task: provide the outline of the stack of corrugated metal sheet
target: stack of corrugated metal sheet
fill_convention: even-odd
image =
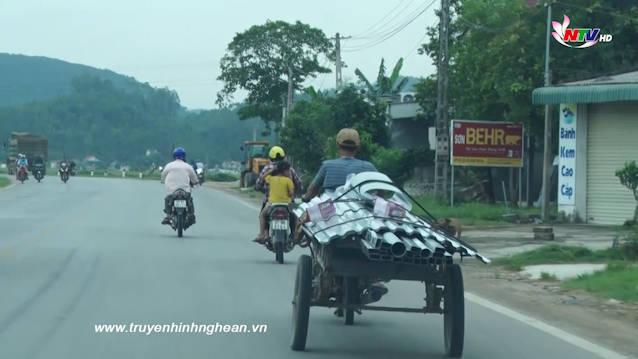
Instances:
[[[326,193],[306,203],[300,205],[292,211],[299,219],[309,209],[322,203],[331,202],[329,214],[312,220],[303,224],[305,232],[324,245],[348,238],[358,239],[362,251],[372,261],[387,261],[418,264],[427,264],[438,263],[458,253],[463,256],[472,256],[486,263],[491,262],[467,244],[435,228],[427,221],[411,213],[411,202],[391,181],[388,177],[379,173],[365,172],[350,178],[347,184],[332,193]],[[385,201],[376,196],[381,191],[395,194],[388,202],[396,203],[407,210],[399,216],[390,216],[374,210],[375,201]]]

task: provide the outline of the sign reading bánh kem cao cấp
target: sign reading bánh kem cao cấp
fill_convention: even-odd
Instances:
[[[575,195],[576,157],[577,127],[576,104],[560,104],[559,124],[558,175],[558,199],[559,211],[567,213],[572,213],[575,205]]]
[[[463,120],[453,120],[451,126],[452,143],[451,166],[479,166],[502,167],[523,167],[523,125],[519,123],[467,121]]]

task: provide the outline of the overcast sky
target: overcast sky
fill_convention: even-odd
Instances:
[[[354,80],[354,69],[358,67],[371,78],[375,77],[380,59],[384,56],[390,68],[400,56],[405,58],[403,75],[423,76],[433,73],[435,69],[430,58],[416,54],[417,45],[424,39],[426,26],[438,23],[434,11],[439,5],[439,1],[425,0],[322,0],[318,1],[288,0],[235,0],[231,1],[201,0],[162,1],[120,0],[96,1],[86,0],[0,0],[0,52],[45,56],[112,70],[160,87],[170,87],[178,92],[183,105],[190,108],[214,108],[215,93],[223,86],[216,78],[219,72],[219,61],[235,33],[243,31],[253,24],[262,24],[267,20],[301,21],[323,30],[330,37],[337,32],[360,37],[343,42],[343,59],[348,65],[343,74],[345,80]],[[373,47],[364,47],[405,23],[432,2],[432,6],[393,37]],[[334,87],[334,73],[319,76],[312,84],[316,87]],[[348,47],[359,51],[347,51]]]

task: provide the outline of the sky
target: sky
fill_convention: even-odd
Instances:
[[[343,71],[344,81],[356,81],[354,70],[358,68],[371,79],[375,79],[381,57],[386,59],[388,71],[401,56],[405,58],[402,75],[426,76],[435,72],[432,60],[417,53],[418,45],[424,41],[426,27],[439,23],[434,12],[441,2],[434,0],[324,0],[320,1],[288,0],[182,0],[178,1],[122,0],[97,1],[93,0],[0,0],[0,52],[50,57],[114,71],[158,87],[168,87],[177,91],[183,106],[193,109],[213,108],[216,94],[224,85],[216,79],[219,74],[219,62],[234,35],[256,24],[262,24],[269,20],[300,21],[323,30],[328,37],[337,33],[354,38],[342,42],[344,60],[347,66]],[[335,87],[335,72],[317,77],[308,83],[318,88]],[[384,41],[380,41],[403,26],[402,30]]]

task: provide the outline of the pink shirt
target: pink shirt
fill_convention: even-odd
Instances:
[[[174,192],[178,189],[181,189],[187,192],[191,191],[190,183],[198,183],[198,178],[192,166],[181,160],[175,160],[175,161],[168,163],[163,170],[161,174],[161,181],[164,183],[168,193],[170,194]]]

